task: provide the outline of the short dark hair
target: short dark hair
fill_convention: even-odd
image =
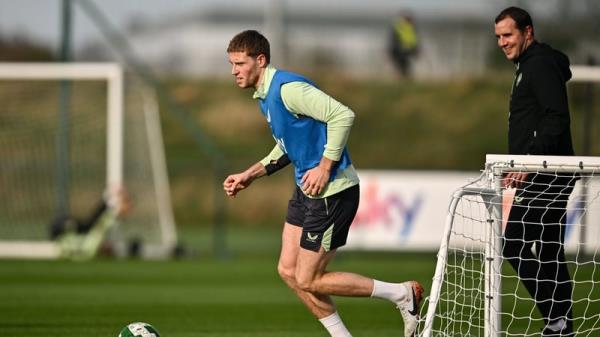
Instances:
[[[528,25],[532,27],[532,35],[533,33],[533,23],[531,17],[528,12],[521,8],[512,6],[505,9],[501,11],[495,19],[496,24],[501,21],[508,17],[512,18],[515,22],[518,29],[523,33]]]
[[[248,55],[254,57],[258,57],[261,53],[265,55],[267,63],[270,63],[270,46],[268,41],[262,34],[255,30],[246,30],[235,35],[231,40],[228,46],[227,51],[228,53],[235,52],[244,52]]]

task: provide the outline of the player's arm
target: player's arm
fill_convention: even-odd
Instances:
[[[296,114],[304,115],[327,124],[327,142],[323,156],[338,162],[346,145],[355,116],[353,111],[319,89],[307,83],[301,82],[291,82],[282,86],[281,91],[281,97],[287,109]]]
[[[288,165],[290,161],[285,153],[284,153],[277,144],[267,156],[244,171],[240,173],[229,175],[223,183],[223,185],[225,192],[228,196],[235,197],[238,192],[248,187],[253,181],[266,175],[270,175]]]
[[[327,124],[327,142],[319,165],[307,171],[301,181],[302,187],[306,194],[315,196],[320,194],[328,183],[331,172],[337,161],[339,161],[345,148],[355,115],[350,109],[315,87],[307,83],[301,82],[291,82],[282,86],[281,91],[282,100],[288,109],[295,114],[304,115]]]
[[[559,146],[558,141],[561,135],[565,133],[569,127],[569,115],[565,84],[565,80],[555,66],[542,62],[532,63],[532,70],[533,76],[531,84],[532,90],[536,98],[542,109],[542,115],[536,131],[536,135],[532,148],[528,153],[539,155],[551,155],[556,153]]]
[[[243,172],[235,174],[230,175],[224,180],[223,185],[224,190],[227,195],[231,197],[235,197],[239,191],[245,189],[256,179],[266,175],[266,170],[264,166],[259,162],[251,166]]]
[[[266,175],[271,175],[289,165],[291,161],[286,153],[277,145],[276,145],[270,153],[266,157],[261,160],[261,164],[265,167]]]

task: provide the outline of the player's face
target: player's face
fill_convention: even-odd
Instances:
[[[522,54],[531,43],[533,39],[532,30],[532,26],[526,26],[524,33],[518,29],[515,21],[511,17],[507,17],[495,24],[495,34],[497,38],[498,45],[504,53],[508,60],[514,61]]]
[[[266,60],[264,55],[260,55],[256,57],[249,56],[244,52],[231,52],[229,55],[229,62],[232,66],[231,73],[235,77],[237,85],[241,88],[248,88],[252,87],[257,88],[258,85],[262,76],[263,71],[266,65]]]

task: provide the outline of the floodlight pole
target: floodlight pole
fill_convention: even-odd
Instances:
[[[70,132],[69,123],[70,107],[71,85],[69,81],[60,81],[59,103],[58,118],[58,130],[56,138],[57,162],[56,172],[57,190],[57,203],[56,216],[61,216],[68,215],[69,211],[69,183],[70,153],[69,144]],[[72,8],[71,0],[62,0],[61,39],[60,62],[71,62]]]
[[[269,39],[271,43],[271,58],[274,62],[283,68],[287,63],[287,58],[288,54],[286,38],[287,31],[286,30],[286,6],[284,0],[270,0],[266,2],[264,16],[265,14],[264,22],[265,30],[269,35]]]
[[[71,61],[71,48],[72,26],[72,0],[62,0],[62,10],[61,33],[61,39],[60,58],[61,62],[67,62]]]
[[[592,136],[592,132],[594,109],[594,83],[590,81],[585,84],[585,99],[583,116],[582,121],[583,126],[582,141],[582,156],[592,156],[592,147],[593,141]],[[596,62],[592,55],[588,57],[587,63],[590,67],[594,66]]]

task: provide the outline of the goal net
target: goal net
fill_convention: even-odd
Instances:
[[[87,219],[92,217],[99,203],[105,202],[111,210],[116,191],[125,191],[131,206],[130,211],[118,219],[107,235],[105,248],[118,255],[124,255],[133,252],[149,257],[166,256],[175,246],[176,236],[170,201],[158,112],[152,93],[131,79],[125,87],[121,68],[115,64],[79,63],[60,64],[56,63],[0,63],[0,179],[0,256],[46,258],[61,256],[61,250],[55,239],[58,218]]]
[[[577,336],[600,336],[600,157],[564,157],[487,155],[485,169],[480,178],[457,190],[452,198],[428,304],[423,307],[425,320],[421,323],[419,336],[495,336],[538,336],[547,325],[554,327],[567,323]],[[506,188],[502,182],[508,172],[527,173],[518,189]]]

